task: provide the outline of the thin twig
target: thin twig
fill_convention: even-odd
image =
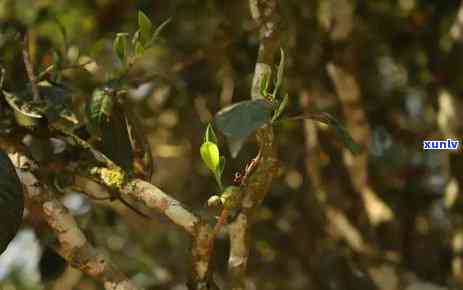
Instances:
[[[3,88],[4,81],[5,77],[6,71],[4,67],[0,65],[0,90],[4,89]]]
[[[226,208],[223,208],[214,227],[212,231],[212,235],[210,237],[209,244],[208,249],[209,247],[209,256],[212,256],[213,253],[214,243],[220,231],[224,226],[226,223],[230,213],[230,210]]]
[[[30,81],[33,95],[33,100],[35,101],[39,101],[40,97],[38,88],[37,83],[37,79],[34,73],[33,63],[32,62],[29,51],[30,50],[30,46],[29,35],[26,33],[24,37],[23,46],[23,59],[28,77]]]
[[[85,67],[87,65],[95,62],[94,60],[90,60],[80,64],[76,64],[64,66],[59,68],[60,71],[75,69],[79,69],[86,70]],[[48,66],[44,71],[39,74],[38,79],[39,81],[43,79],[46,75],[50,73],[55,69],[55,64]]]

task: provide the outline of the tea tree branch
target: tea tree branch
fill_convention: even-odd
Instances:
[[[59,254],[73,266],[79,269],[84,273],[102,282],[106,290],[135,290],[140,289],[133,284],[127,277],[114,266],[110,259],[102,254],[88,242],[85,236],[79,228],[75,219],[56,197],[43,185],[39,181],[31,171],[36,168],[34,163],[26,156],[20,153],[10,154],[11,160],[17,169],[18,176],[26,189],[27,198],[31,201],[34,206],[38,208],[41,216],[47,223],[56,236],[59,242],[56,249]]]
[[[245,181],[241,186],[243,194],[243,198],[241,206],[242,209],[235,221],[229,226],[230,244],[230,254],[228,262],[231,289],[236,290],[240,290],[245,289],[244,282],[249,254],[250,232],[252,221],[254,211],[261,203],[270,189],[271,183],[277,172],[277,159],[274,141],[273,128],[269,125],[257,131],[257,138],[259,149],[258,158],[252,168],[252,172],[246,172],[247,177]],[[274,56],[280,45],[279,38],[279,20],[278,9],[276,0],[249,0],[252,19],[259,25],[259,38],[260,42],[258,55],[253,78],[251,92],[251,98],[255,99],[264,98],[261,94],[261,85],[263,81],[271,76],[274,62]]]

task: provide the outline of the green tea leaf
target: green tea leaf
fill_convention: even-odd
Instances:
[[[164,29],[171,21],[171,18],[169,18],[159,25],[155,30],[152,36],[150,41],[150,45],[152,45],[157,38],[158,38],[160,34]]]
[[[133,130],[135,125],[130,124],[131,120],[126,113],[128,109],[119,102],[116,96],[117,92],[111,88],[96,89],[91,98],[88,102],[86,110],[87,118],[87,127],[91,133],[99,137],[100,142],[98,145],[98,149],[113,162],[130,174],[134,172],[134,150],[130,136],[129,127]]]
[[[8,156],[5,152],[0,151],[0,254],[4,252],[9,244],[16,234],[21,224],[24,207],[24,195],[22,185],[16,173],[15,169]]]
[[[288,94],[286,94],[282,101],[280,103],[277,110],[275,112],[273,116],[272,121],[273,122],[279,118],[284,111],[287,106],[289,99]]]
[[[352,154],[356,155],[361,153],[363,148],[360,144],[356,143],[348,131],[338,120],[328,113],[324,112],[312,112],[307,115],[299,117],[296,117],[296,119],[311,119],[325,124],[331,127],[334,131],[335,135]]]
[[[267,97],[268,93],[269,81],[269,77],[268,75],[264,75],[261,81],[260,88],[260,93],[263,98]]]
[[[150,19],[141,11],[139,11],[138,14],[138,25],[139,27],[141,44],[144,46],[150,41],[152,36],[153,30],[153,25]]]
[[[142,44],[138,41],[135,44],[135,49],[134,47],[135,52],[135,56],[138,57],[142,56],[144,54],[145,50],[145,49]]]
[[[225,167],[226,158],[224,156],[220,156],[219,169],[219,176],[222,177]]]
[[[280,62],[278,68],[277,77],[274,89],[272,96],[273,99],[275,99],[278,93],[283,82],[284,77],[285,61],[285,55],[283,49],[280,49]]]
[[[246,143],[246,139],[239,139],[231,137],[229,137],[227,138],[227,142],[229,149],[230,153],[232,157],[232,158],[236,158],[244,145]]]
[[[226,137],[233,155],[236,156],[247,138],[253,134],[258,129],[267,124],[271,121],[273,109],[273,105],[268,101],[264,99],[260,99],[256,100],[244,101],[232,105],[223,109],[216,114],[215,119],[215,123],[217,127]]]
[[[87,102],[86,107],[87,126],[90,132],[95,135],[101,136],[101,124],[104,122],[108,122],[113,110],[114,105],[114,101],[113,96],[109,94],[102,89],[96,89],[93,94],[89,101]]]
[[[25,101],[20,96],[16,94],[10,93],[4,90],[2,90],[2,92],[9,106],[14,109],[14,110],[23,114],[28,117],[33,118],[43,118],[43,115],[41,111],[34,107],[26,105]]]
[[[120,62],[124,65],[126,64],[127,52],[127,40],[128,34],[126,33],[117,33],[115,39],[113,43],[113,49],[117,56]]]
[[[201,145],[200,149],[200,153],[203,161],[210,170],[211,170],[215,175],[220,162],[220,158],[218,146],[214,143],[210,142],[206,142]]]
[[[222,178],[225,167],[225,162],[226,160],[224,156],[220,156],[220,159],[217,172],[215,174],[216,182],[218,183],[219,187],[221,190],[223,189]]]
[[[63,42],[64,51],[68,50],[67,49],[67,44],[68,37],[66,29],[62,22],[56,17],[52,17],[55,19],[53,19],[56,25],[57,25],[61,35]]]
[[[204,138],[204,142],[211,142],[217,144],[218,142],[218,141],[212,126],[211,124],[207,124],[209,125],[207,126]]]
[[[102,122],[101,127],[102,134],[101,141],[101,152],[109,158],[116,164],[126,171],[127,173],[132,174],[133,170],[134,154],[127,127],[127,119],[123,107],[116,103],[114,107],[108,122]]]
[[[38,107],[43,111],[49,122],[53,122],[59,119],[64,119],[77,125],[78,121],[76,116],[72,110],[72,94],[71,90],[63,86],[47,81],[41,81],[38,85],[40,95],[45,101],[45,106],[42,108]]]
[[[55,50],[52,55],[53,59],[53,62],[51,74],[51,78],[56,81],[59,79],[61,66],[63,62],[61,55],[59,52],[60,51]],[[45,76],[41,74],[39,75],[39,79],[41,79]]]
[[[273,109],[273,105],[269,101],[262,99],[253,100],[236,103],[223,109],[216,114],[215,121],[218,129],[221,130],[224,135],[237,138],[245,139],[250,136],[253,132],[266,124],[270,121]]]

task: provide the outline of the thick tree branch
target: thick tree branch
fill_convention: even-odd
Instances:
[[[248,217],[245,213],[240,213],[233,223],[230,224],[228,229],[230,237],[230,252],[228,262],[229,274],[231,289],[245,289],[244,279],[246,274],[247,265],[249,253],[249,224]]]
[[[185,229],[189,233],[193,235],[197,235],[197,226],[200,222],[200,219],[182,206],[180,202],[164,192],[153,184],[140,179],[133,179],[121,188],[121,193],[132,197],[141,202],[149,208],[156,210],[167,217],[175,224]]]
[[[181,227],[191,234],[193,239],[192,252],[193,265],[192,276],[189,287],[196,290],[207,290],[213,282],[210,278],[210,260],[212,253],[211,247],[213,238],[212,229],[209,225],[205,223],[192,213],[183,207],[180,202],[170,196],[154,185],[145,181],[138,179],[134,179],[126,184],[121,190],[122,193],[133,197],[142,202],[148,207],[156,210],[166,216],[174,223]]]
[[[213,232],[212,228],[198,217],[183,207],[180,202],[173,198],[151,183],[139,179],[135,179],[128,182],[125,186],[121,188],[121,193],[131,196],[142,202],[148,207],[156,210],[170,219],[171,221],[184,229],[192,235],[193,243],[192,247],[193,269],[192,277],[189,285],[191,289],[200,290],[210,289],[212,283],[210,272],[210,260],[212,253],[211,247],[213,236]]]
[[[40,183],[33,173],[37,168],[33,161],[26,156],[20,153],[10,154],[10,158],[17,169],[18,176],[26,189],[26,196],[39,211],[41,215],[55,234],[58,240],[57,252],[74,267],[79,269],[88,275],[102,282],[106,290],[135,290],[139,289],[121,272],[115,267],[109,259],[102,254],[89,243],[77,224],[74,218],[62,204],[59,200]]]
[[[261,203],[270,189],[271,183],[277,172],[277,160],[273,129],[270,125],[257,131],[257,139],[259,147],[259,153],[256,159],[256,164],[249,176],[241,186],[243,192],[242,211],[235,220],[229,227],[230,241],[230,254],[228,263],[231,288],[234,290],[245,289],[245,285],[244,281],[245,277],[249,254],[250,230],[254,211]],[[252,83],[251,94],[252,99],[257,99],[263,97],[260,92],[262,80],[271,76],[275,53],[279,46],[279,20],[277,2],[276,0],[249,0],[251,16],[259,26],[259,35],[260,45]]]
[[[147,207],[160,213],[182,228],[192,236],[192,256],[193,262],[192,277],[190,283],[190,288],[198,290],[203,289],[207,289],[212,282],[210,278],[210,260],[212,253],[212,248],[214,235],[211,227],[197,216],[182,206],[181,202],[175,199],[154,185],[141,179],[132,179],[125,184],[120,190],[123,195],[126,195],[139,201]],[[87,192],[95,192],[95,184],[87,182],[78,176],[75,181],[81,189]]]

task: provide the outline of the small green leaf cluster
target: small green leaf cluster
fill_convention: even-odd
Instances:
[[[135,60],[143,55],[146,51],[154,45],[164,27],[169,23],[170,19],[155,27],[151,21],[143,12],[138,11],[138,28],[132,37],[127,33],[117,33],[113,43],[114,54],[122,65],[122,70],[113,72],[110,78],[104,85],[95,89],[86,106],[87,126],[90,132],[100,140],[98,147],[104,154],[130,174],[145,179],[151,178],[152,170],[152,159],[146,136],[142,133],[138,120],[127,105],[125,99],[130,83],[128,79],[128,74]]]
[[[40,95],[40,99],[34,101],[31,86],[22,91],[16,92],[8,92],[2,89],[2,93],[8,105],[13,109],[17,123],[22,126],[30,128],[36,127],[39,119],[46,117],[49,122],[52,126],[57,124],[57,122],[62,120],[74,125],[80,123],[71,108],[71,101],[72,97],[71,92],[62,86],[45,81],[41,81],[37,86]]]
[[[161,32],[170,21],[169,19],[160,24],[156,29],[150,19],[140,10],[138,13],[138,30],[133,35],[130,42],[130,35],[127,33],[117,33],[113,43],[113,49],[115,54],[122,65],[125,71],[128,70],[135,60],[137,58],[143,56],[146,50],[153,46],[156,40],[158,39]]]
[[[203,141],[203,143],[200,148],[200,154],[203,161],[207,167],[212,173],[219,187],[220,193],[211,196],[208,201],[208,206],[213,207],[222,207],[228,209],[232,209],[237,207],[241,199],[241,191],[240,187],[231,185],[232,186],[223,186],[222,178],[225,166],[225,156],[221,156],[216,135],[211,124],[209,124],[206,129]]]

